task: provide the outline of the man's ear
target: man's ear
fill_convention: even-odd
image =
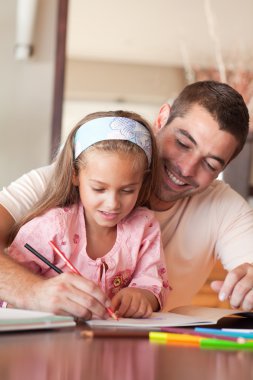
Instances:
[[[156,133],[162,128],[165,126],[168,120],[170,113],[170,105],[166,103],[161,106],[163,107],[161,107],[158,115],[154,122],[154,132]]]

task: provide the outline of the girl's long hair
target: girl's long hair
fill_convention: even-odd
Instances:
[[[151,194],[155,191],[157,184],[157,178],[158,156],[155,138],[149,123],[138,114],[126,111],[119,110],[117,111],[112,111],[91,113],[78,122],[78,124],[73,128],[68,137],[63,148],[56,157],[54,170],[51,178],[42,197],[28,214],[18,223],[14,226],[9,240],[9,244],[12,242],[21,226],[36,217],[42,215],[50,209],[58,207],[67,207],[79,202],[80,200],[78,187],[73,184],[73,175],[77,175],[79,169],[85,165],[85,153],[89,148],[85,151],[75,160],[74,157],[74,139],[77,129],[82,125],[91,120],[103,117],[125,117],[135,120],[145,126],[151,135],[152,147],[152,155],[150,167],[146,163],[146,168],[144,177],[137,201],[135,206],[149,206],[149,201]],[[94,145],[95,149],[114,151],[122,150],[122,146],[125,146],[124,151],[136,154],[136,160],[132,160],[138,164],[142,154],[147,163],[146,155],[140,147],[126,140],[106,140]]]

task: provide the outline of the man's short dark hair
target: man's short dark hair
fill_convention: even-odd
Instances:
[[[193,105],[198,104],[207,110],[218,123],[221,130],[223,130],[233,135],[238,142],[238,146],[232,158],[234,158],[242,149],[246,141],[249,129],[249,116],[248,109],[241,95],[233,88],[227,84],[215,81],[199,81],[185,87],[172,104],[170,115],[167,124],[168,124],[177,117],[184,117]]]

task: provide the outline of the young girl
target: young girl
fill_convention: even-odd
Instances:
[[[147,205],[150,195],[156,185],[157,157],[155,141],[148,123],[137,114],[121,111],[95,113],[88,115],[77,124],[68,137],[64,147],[57,159],[53,177],[42,199],[31,213],[17,226],[13,234],[15,238],[8,250],[9,255],[35,272],[47,277],[56,276],[55,272],[29,252],[23,245],[28,243],[64,272],[70,271],[63,260],[54,254],[49,242],[53,241],[83,276],[98,284],[112,301],[112,307],[120,316],[135,317],[146,317],[162,307],[163,298],[168,286],[162,250],[159,224],[148,209],[140,206]]]

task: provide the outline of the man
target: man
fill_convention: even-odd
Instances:
[[[205,282],[216,260],[220,259],[223,265],[229,272],[223,282],[214,282],[212,286],[221,300],[230,299],[231,306],[251,310],[253,306],[253,212],[245,200],[223,182],[215,180],[225,167],[241,150],[246,140],[249,126],[249,117],[247,108],[241,96],[228,85],[212,81],[196,82],[186,87],[175,101],[171,108],[166,103],[161,109],[154,126],[160,158],[160,181],[157,192],[152,197],[151,206],[160,222],[170,283],[172,289],[165,304],[165,311],[177,306],[190,303],[192,298]],[[1,255],[0,297],[16,306],[67,313],[88,318],[93,314],[103,316],[106,299],[99,289],[83,278],[70,274],[64,274],[48,280],[42,279],[19,267],[8,258]],[[50,175],[50,167],[27,174],[0,193],[0,228],[3,243],[7,239],[9,229],[32,205],[40,196]]]

